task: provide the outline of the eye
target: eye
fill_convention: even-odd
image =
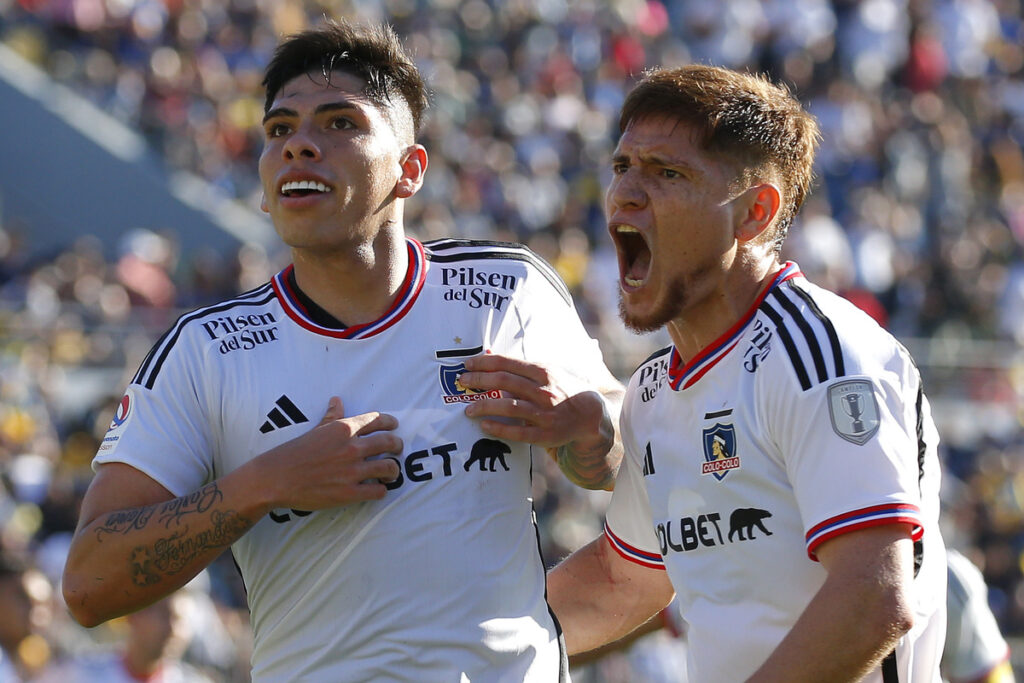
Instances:
[[[663,168],[661,172],[663,176],[668,179],[677,179],[682,177],[681,173],[673,169],[669,168]]]
[[[356,128],[355,123],[347,117],[337,117],[330,120],[329,127],[336,130],[347,130]]]
[[[622,175],[627,171],[629,167],[628,163],[624,162],[616,162],[612,164],[612,170],[613,174],[618,175]]]
[[[290,129],[288,126],[282,123],[271,123],[266,126],[266,136],[269,138],[275,138],[280,137],[288,133]]]

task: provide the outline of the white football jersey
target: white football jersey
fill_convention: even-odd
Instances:
[[[981,571],[967,558],[954,549],[947,549],[948,576],[946,641],[941,664],[946,678],[954,683],[982,680],[988,673],[1009,660],[1010,649],[988,604],[988,589]]]
[[[348,416],[376,410],[396,416],[406,451],[399,457],[401,475],[382,500],[319,511],[275,510],[231,547],[247,589],[255,640],[253,681],[556,681],[568,678],[560,631],[545,600],[545,573],[532,506],[530,445],[488,438],[464,412],[466,403],[486,396],[468,391],[458,381],[466,357],[489,351],[563,368],[579,379],[579,387],[595,388],[586,378],[609,377],[596,342],[584,331],[565,286],[551,268],[529,250],[510,244],[441,240],[424,245],[409,239],[410,268],[394,307],[374,323],[335,330],[316,321],[314,305],[296,290],[289,266],[263,287],[183,316],[156,344],[131,383],[94,463],[128,462],[178,495],[187,494],[319,423],[331,395],[341,396]]]
[[[915,580],[915,624],[883,667],[866,681],[936,682],[944,628],[945,553],[938,527],[938,483],[937,436],[914,364],[900,344],[851,303],[806,281],[794,263],[787,263],[742,319],[685,366],[674,348],[665,349],[644,362],[631,377],[623,410],[622,431],[626,454],[606,516],[606,538],[626,558],[649,567],[666,569],[676,590],[680,613],[687,623],[689,679],[696,682],[743,681],[767,659],[823,583],[826,573],[814,556],[816,548],[831,537],[880,524],[909,523],[920,563]]]

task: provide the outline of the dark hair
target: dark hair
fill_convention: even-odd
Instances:
[[[332,71],[341,70],[354,74],[367,82],[363,92],[370,100],[383,107],[391,103],[396,95],[406,103],[412,118],[413,134],[418,135],[424,110],[427,106],[427,94],[423,80],[414,62],[393,30],[387,25],[371,26],[354,24],[340,20],[327,22],[320,26],[289,36],[277,47],[271,60],[265,69],[263,83],[266,95],[264,112],[268,112],[280,89],[293,78],[317,69],[329,82]]]
[[[775,84],[762,77],[713,66],[690,65],[672,69],[656,69],[646,72],[643,78],[626,97],[621,112],[619,126],[622,132],[633,120],[654,114],[669,116],[694,127],[701,134],[698,143],[703,150],[723,155],[726,161],[738,167],[737,181],[771,180],[780,184],[783,198],[772,239],[778,252],[795,215],[809,191],[813,176],[814,155],[820,136],[816,121],[784,86]]]

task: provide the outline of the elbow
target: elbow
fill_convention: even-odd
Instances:
[[[111,617],[101,614],[95,607],[94,600],[90,600],[88,592],[77,578],[65,573],[62,580],[62,595],[69,614],[80,625],[87,628],[92,628],[106,622]]]
[[[910,605],[906,595],[902,590],[892,589],[878,605],[877,620],[879,634],[887,651],[894,647],[897,641],[912,629],[915,623],[914,612]]]

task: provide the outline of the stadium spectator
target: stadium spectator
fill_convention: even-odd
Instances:
[[[100,652],[85,654],[51,666],[34,679],[34,683],[212,683],[210,676],[181,660],[191,636],[186,614],[188,608],[184,603],[191,598],[186,591],[179,591],[156,603],[124,617],[126,632],[119,647]]]

